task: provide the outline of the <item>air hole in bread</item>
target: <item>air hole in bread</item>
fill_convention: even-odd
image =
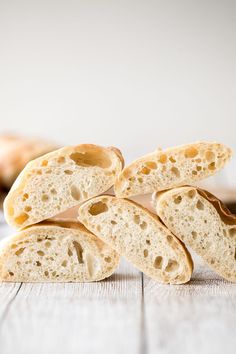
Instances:
[[[27,212],[30,212],[32,209],[32,207],[28,206],[27,206],[23,209]]]
[[[163,164],[167,162],[167,156],[165,154],[161,154],[159,158],[159,162]]]
[[[213,162],[209,164],[208,167],[209,170],[215,170],[216,166],[215,167],[215,162]]]
[[[171,171],[176,177],[180,177],[180,173],[178,168],[176,167],[171,167]]]
[[[182,200],[182,197],[180,196],[178,196],[174,198],[174,203],[176,204],[180,204]]]
[[[51,247],[51,242],[50,241],[46,241],[45,244],[46,249],[47,248]]]
[[[114,225],[118,224],[117,223],[115,220],[111,220],[111,224]]]
[[[151,244],[150,240],[146,240],[146,244],[149,245]]]
[[[148,257],[148,250],[146,249],[144,249],[143,253],[145,258]]]
[[[57,158],[57,162],[60,163],[64,163],[65,161],[65,157],[63,156],[61,156]]]
[[[169,160],[170,162],[175,163],[177,161],[171,156],[170,155]]]
[[[173,239],[172,235],[167,235],[167,241],[169,244],[173,244],[174,239]]]
[[[36,170],[36,174],[41,175],[42,175],[42,170]]]
[[[19,256],[20,255],[24,252],[25,248],[22,248],[18,249],[15,253],[15,255]]]
[[[44,160],[41,162],[41,166],[44,167],[48,165],[48,161],[47,160]]]
[[[111,263],[112,260],[111,257],[107,256],[109,257],[106,257],[104,258],[105,262],[110,263]]]
[[[202,170],[202,166],[197,165],[196,168],[197,171],[201,171]]]
[[[144,221],[140,224],[140,228],[143,230],[147,228],[147,223]]]
[[[14,249],[18,246],[16,244],[12,244],[11,247],[13,249]]]
[[[140,216],[138,215],[134,215],[134,218],[133,219],[136,224],[140,224]]]
[[[42,265],[41,262],[37,261],[36,262],[36,266],[41,266]]]
[[[100,149],[94,148],[89,151],[84,152],[84,153],[79,152],[71,153],[70,158],[78,165],[84,167],[91,167],[96,166],[102,168],[106,168],[110,167],[112,162],[108,155]]]
[[[14,276],[14,273],[10,271],[8,272],[10,276]]]
[[[146,167],[143,167],[140,171],[141,173],[146,175],[150,174],[150,168]]]
[[[197,149],[193,147],[190,147],[186,149],[185,152],[185,157],[188,158],[193,158],[198,155],[198,151]]]
[[[197,192],[193,189],[194,190],[191,190],[187,192],[187,196],[191,199],[193,199],[195,197],[196,193]]]
[[[236,235],[236,228],[232,228],[230,229],[229,230],[229,236],[231,237],[235,237]]]
[[[199,200],[198,200],[196,205],[197,209],[202,210],[204,209],[204,204]]]
[[[193,170],[192,173],[192,175],[197,175],[197,171],[195,170]]]
[[[163,259],[161,256],[157,256],[155,259],[154,264],[154,268],[159,269],[163,268],[162,267]]]
[[[23,213],[21,214],[15,218],[15,221],[16,223],[21,225],[22,224],[29,218],[29,215],[27,213]]]
[[[45,173],[47,174],[51,174],[52,173],[52,169],[47,169]]]
[[[143,178],[139,177],[138,180],[139,183],[143,183]]]
[[[168,262],[167,267],[166,265],[165,271],[169,273],[169,272],[173,272],[177,270],[179,267],[179,265],[177,261],[175,260],[170,259]]]
[[[49,196],[47,194],[43,194],[41,198],[41,199],[43,202],[47,202],[49,200]]]
[[[73,173],[73,171],[69,170],[64,170],[64,173],[68,175],[72,175]]]
[[[81,243],[76,242],[78,241],[73,241],[73,243],[77,256],[78,261],[80,264],[84,263],[83,258],[83,249],[80,244]]]
[[[41,256],[41,257],[45,255],[46,254],[42,251],[41,250],[37,251],[37,254]]]
[[[49,272],[47,271],[44,272],[44,273],[47,278],[49,276]]]
[[[193,231],[191,232],[193,239],[196,239],[197,237],[197,232],[195,231]]]
[[[64,261],[60,264],[64,267],[68,266],[67,265],[67,260],[62,260]]]
[[[90,208],[89,207],[89,211],[90,215],[96,216],[97,215],[108,211],[108,208],[106,204],[100,201],[101,202],[99,202],[92,204]]]
[[[70,258],[73,254],[71,250],[70,249],[69,247],[67,253]]]
[[[53,188],[50,190],[51,194],[56,195],[57,193],[56,189],[54,188]]]
[[[211,161],[215,159],[215,155],[212,151],[208,150],[207,152],[206,150],[205,156],[207,161]]]
[[[145,164],[147,168],[148,167],[150,169],[156,169],[157,168],[157,164],[155,162],[151,161],[147,161]]]
[[[70,188],[70,190],[72,198],[76,200],[77,201],[81,200],[80,199],[80,192],[78,188],[76,187],[78,186],[72,185]]]

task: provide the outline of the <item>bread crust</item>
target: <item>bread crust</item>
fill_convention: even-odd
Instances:
[[[160,221],[158,217],[145,208],[141,206],[136,202],[124,199],[119,199],[113,196],[105,195],[93,198],[81,205],[78,211],[78,220],[82,223],[92,232],[129,261],[135,266],[147,275],[156,280],[164,283],[177,284],[181,284],[189,281],[193,270],[193,263],[189,253],[181,241],[180,241],[173,235],[169,231]],[[99,205],[105,208],[104,211],[98,211]]]
[[[232,151],[227,147],[222,144],[211,142],[197,142],[195,143],[169,148],[165,150],[159,149],[152,153],[144,156],[136,160],[124,168],[118,176],[115,182],[114,188],[116,196],[120,198],[129,197],[137,195],[151,193],[155,191],[160,191],[192,183],[208,177],[214,174],[222,168],[231,157]]]
[[[219,275],[232,282],[236,282],[236,216],[232,214],[224,204],[216,197],[207,191],[202,189],[190,186],[184,186],[163,192],[154,194],[153,199],[157,213],[167,227],[180,239],[185,243],[187,247],[191,247],[197,254],[201,256],[206,263]]]
[[[68,222],[58,220],[54,222],[47,221],[28,227],[14,235],[6,238],[0,242],[0,281],[13,282],[83,282],[98,281],[108,277],[116,270],[119,262],[119,255],[113,250],[85,228],[85,227],[77,222],[68,221]]]

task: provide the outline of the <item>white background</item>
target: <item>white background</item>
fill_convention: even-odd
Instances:
[[[46,137],[65,144],[77,144],[86,142],[97,143],[104,145],[115,145],[121,148],[128,161],[154,149],[159,146],[165,147],[203,139],[220,141],[236,149],[236,1],[224,0],[173,1],[129,0],[56,0],[0,0],[0,132],[18,132]],[[236,159],[225,169],[231,184],[236,184]]]

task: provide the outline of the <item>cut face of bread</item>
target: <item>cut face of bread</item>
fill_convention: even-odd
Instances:
[[[200,142],[171,148],[164,151],[158,150],[135,161],[128,166],[124,168],[117,178],[115,185],[115,192],[117,197],[128,197],[136,195],[150,193],[192,183],[200,180],[214,174],[222,168],[231,157],[231,150],[222,144],[206,142]]]
[[[109,196],[101,196],[92,199],[80,206],[78,219],[92,232],[122,255],[135,266],[147,275],[156,280],[164,283],[179,284],[189,281],[192,273],[192,261],[188,252],[180,241],[159,221],[157,217],[142,207],[131,201]]]
[[[12,226],[18,229],[31,225],[52,217],[94,196],[101,194],[110,188],[114,183],[115,177],[122,170],[123,161],[121,153],[116,148],[106,148],[94,145],[85,145],[87,144],[73,147],[65,147],[45,155],[28,163],[15,182],[4,202],[4,211],[7,222]]]
[[[15,235],[5,238],[0,243],[0,281],[19,282],[83,282],[98,281],[108,277],[116,270],[119,262],[119,257],[117,253],[78,223],[59,222],[55,223],[44,222],[44,223],[29,227]]]
[[[228,209],[215,197],[208,192],[192,187],[180,187],[160,194],[159,196],[155,194],[153,197],[157,213],[168,228],[188,246],[190,246],[195,252],[201,256],[208,265],[220,275],[230,281],[236,282],[236,216],[232,215]]]

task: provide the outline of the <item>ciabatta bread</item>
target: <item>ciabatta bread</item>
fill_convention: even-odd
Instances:
[[[164,151],[158,150],[135,161],[128,166],[124,168],[117,178],[115,185],[115,193],[117,197],[127,197],[154,192],[192,183],[203,179],[214,174],[222,168],[231,157],[231,150],[227,147],[221,144],[208,142],[198,142],[196,143],[170,148]]]
[[[117,253],[78,223],[67,222],[61,222],[53,223],[46,222],[26,228],[15,235],[5,238],[0,243],[0,281],[23,282],[83,282],[98,281],[108,277],[116,270],[119,262],[119,257]]]
[[[5,218],[10,225],[18,229],[31,225],[52,217],[92,197],[103,193],[113,185],[116,175],[121,171],[123,164],[123,159],[121,153],[116,149],[84,144],[72,147],[65,147],[45,155],[28,163],[15,182],[5,200],[4,207]]]
[[[46,141],[42,139],[30,138],[25,137],[16,135],[2,135],[0,138],[0,187],[7,189],[11,189],[10,188],[18,175],[29,161],[47,153],[51,151],[55,150],[59,148],[59,146],[53,143]]]
[[[200,255],[207,264],[220,275],[230,281],[236,282],[236,216],[231,214],[229,210],[214,196],[208,192],[192,187],[187,186],[174,189],[154,195],[154,202],[157,213],[168,228],[180,239],[188,246],[190,246],[196,253]]]
[[[180,241],[160,222],[156,216],[137,204],[131,201],[110,196],[100,196],[91,199],[80,206],[78,219],[92,232],[129,261],[139,269],[152,278],[163,283],[177,284],[181,284],[189,281],[191,276],[193,267],[191,258],[188,252]]]

